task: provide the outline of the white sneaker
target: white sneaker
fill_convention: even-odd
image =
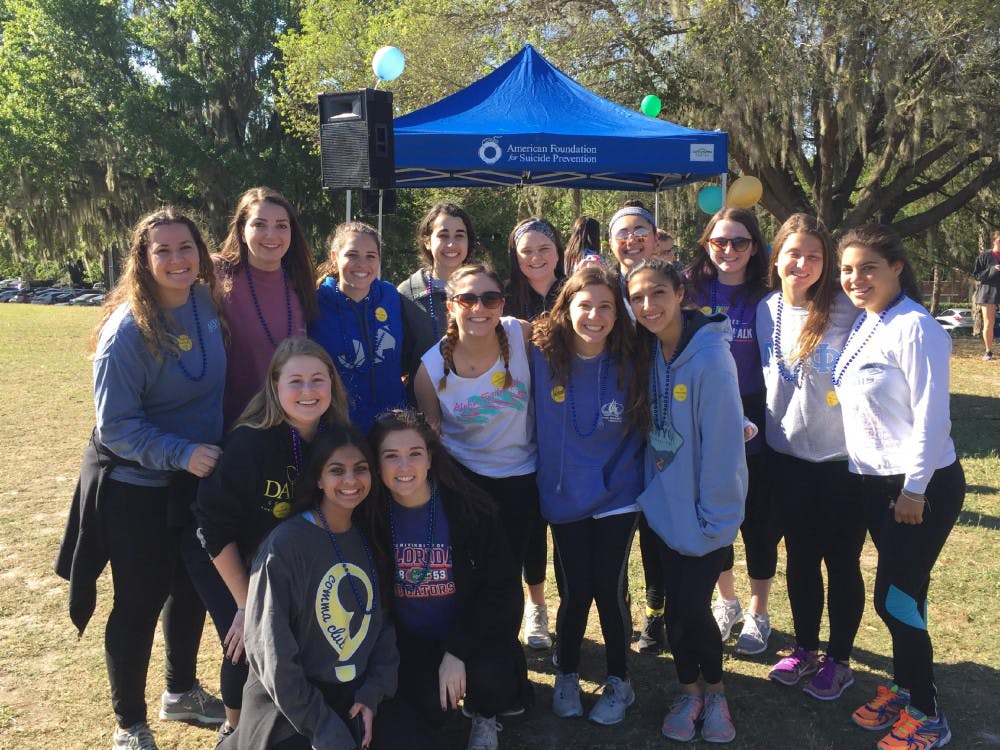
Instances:
[[[735,624],[743,617],[743,611],[738,600],[729,601],[718,597],[712,604],[712,612],[720,631],[722,642],[727,641]]]
[[[552,645],[552,639],[549,633],[549,624],[546,605],[536,605],[529,602],[525,604],[524,625],[524,638],[527,646],[536,650],[550,649]]]
[[[753,655],[763,653],[767,648],[771,628],[768,616],[751,613],[746,613],[742,630],[735,647],[736,652],[745,655]]]
[[[116,727],[113,737],[112,750],[158,750],[152,733],[147,723],[141,722],[124,729]]]
[[[493,717],[486,717],[476,714],[472,720],[472,726],[466,750],[498,750],[498,732],[502,730],[502,725]]]

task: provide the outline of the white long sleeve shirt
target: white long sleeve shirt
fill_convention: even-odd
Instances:
[[[935,470],[949,466],[957,459],[950,433],[949,377],[950,337],[922,306],[905,297],[880,320],[877,314],[867,313],[860,329],[845,346],[835,373],[841,378],[836,393],[842,407],[847,448],[851,472],[864,475],[904,475],[904,490],[923,494]]]

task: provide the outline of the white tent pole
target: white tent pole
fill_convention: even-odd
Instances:
[[[654,193],[654,218],[658,229],[660,227],[659,218],[659,209],[660,205],[659,200],[659,190],[657,189]]]
[[[352,195],[350,189],[346,190],[345,211],[345,221],[351,221],[351,201]]]
[[[723,199],[723,207],[725,207],[727,202],[726,199],[728,178],[728,174],[729,173],[725,172],[720,174],[721,180],[721,187]]]

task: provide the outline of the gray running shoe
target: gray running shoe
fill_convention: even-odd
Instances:
[[[170,701],[165,692],[161,697],[161,708],[159,714],[159,719],[169,721],[173,720],[202,725],[221,725],[225,720],[225,713],[224,706],[221,700],[210,694],[196,681],[193,687],[185,693],[177,701]]]
[[[578,673],[556,673],[552,704],[553,712],[557,717],[564,718],[581,717],[583,713]]]
[[[472,718],[472,726],[466,750],[498,750],[498,732],[502,730],[502,725],[493,717],[484,717],[477,714]]]
[[[750,613],[745,615],[742,631],[736,643],[735,650],[738,654],[751,655],[763,653],[767,648],[771,628],[768,616]]]
[[[116,727],[113,737],[112,750],[158,750],[153,734],[146,722],[139,722],[125,729]]]
[[[603,725],[614,725],[624,720],[626,711],[635,701],[635,693],[628,679],[623,680],[615,676],[608,676],[601,696],[588,715],[588,719],[592,722]]]
[[[703,722],[701,731],[702,739],[712,743],[727,743],[735,739],[736,733],[731,718],[726,698],[724,693],[705,693],[704,698],[704,706],[701,716]]]
[[[720,631],[721,637],[723,642],[728,640],[735,625],[743,616],[743,611],[737,599],[732,602],[719,598],[712,603],[712,612]]]

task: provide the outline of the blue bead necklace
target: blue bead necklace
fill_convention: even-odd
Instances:
[[[431,319],[434,338],[435,340],[439,340],[432,286],[430,274],[424,270],[423,277],[425,282],[428,300],[428,309]]]
[[[868,315],[862,315],[855,324],[843,348],[834,363],[831,376],[832,383],[836,387],[840,386],[844,375],[856,358],[872,338],[880,326],[884,324],[884,320],[889,311],[899,303],[905,296],[905,292],[902,291],[891,301],[887,307],[878,314],[878,318],[866,337],[847,360],[843,367],[839,368],[840,362],[843,352],[848,350],[853,339],[867,320]],[[838,375],[838,367],[840,370]]]
[[[302,472],[303,456],[301,435],[297,429],[289,424],[291,435],[293,456],[296,472],[296,477],[300,476]],[[318,427],[318,433],[324,433],[326,429],[326,422],[321,417]]]
[[[786,367],[783,352],[781,345],[781,331],[783,307],[783,295],[779,290],[777,298],[777,307],[775,323],[772,338],[772,346],[778,367],[779,373],[782,379],[787,382],[797,382],[801,373],[803,366],[803,358],[799,357],[790,373]]]
[[[573,383],[572,370],[572,360],[570,364],[570,375],[567,379],[566,390],[570,407],[572,427],[579,438],[589,438],[602,424],[602,415],[601,408],[606,399],[608,375],[611,369],[607,352],[602,352],[598,365],[599,391],[598,398],[593,420],[588,431],[584,432],[580,428],[577,416],[575,390]]]
[[[333,533],[320,507],[317,507],[314,515],[318,517],[332,544],[338,559],[344,570],[345,576],[348,580],[359,608],[364,616],[370,615],[375,612],[377,599],[377,574],[374,562],[369,547],[361,530],[352,526],[355,530],[359,537],[365,552],[369,566],[370,581],[372,586],[372,593],[371,608],[366,608],[363,598],[359,594],[354,578],[350,571]]]
[[[207,371],[207,353],[200,324],[200,319],[196,299],[195,290],[192,288],[189,293],[189,298],[192,308],[195,324],[197,339],[201,357],[201,372],[196,376],[192,375],[185,366],[182,360],[182,353],[178,351],[178,364],[184,375],[190,380],[197,383],[203,379]]]
[[[653,425],[658,432],[664,429],[669,419],[671,401],[670,396],[671,372],[672,366],[680,352],[680,345],[683,340],[687,321],[682,313],[682,325],[681,332],[673,353],[665,365],[665,381],[661,389],[659,379],[659,368],[655,365],[663,359],[662,343],[657,338],[654,349],[653,379],[651,386]]]
[[[257,315],[267,338],[272,347],[277,347],[278,342],[273,338],[264,316],[256,294],[250,266],[248,262],[245,267],[248,285]],[[288,277],[286,269],[282,266],[281,268],[284,287],[287,321],[287,327],[286,338],[290,338],[292,334],[292,327],[293,323],[292,316],[291,295],[288,283]]]
[[[427,541],[425,551],[425,562],[422,570],[410,570],[408,574],[409,580],[397,576],[396,580],[409,590],[414,590],[422,584],[429,574],[434,536],[434,522],[436,506],[440,498],[439,491],[435,484],[431,482],[431,495],[429,500]],[[387,500],[391,539],[394,558],[397,545],[397,536],[394,518],[393,506],[395,502],[391,497]]]
[[[731,313],[731,308],[728,308],[726,313],[733,325],[735,337],[735,329],[742,325],[744,316],[746,311],[747,299],[750,296],[748,290],[744,290],[740,307],[736,318]],[[713,279],[711,289],[711,297],[710,301],[712,313],[719,312],[717,301],[719,288],[719,282],[717,277]]]

